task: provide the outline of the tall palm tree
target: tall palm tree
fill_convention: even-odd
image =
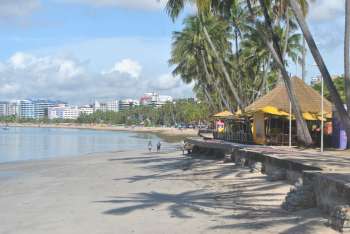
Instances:
[[[297,126],[297,135],[299,141],[306,145],[312,145],[312,139],[305,120],[303,119],[299,103],[296,97],[291,81],[284,62],[282,51],[280,44],[280,40],[277,35],[274,31],[273,23],[270,16],[269,9],[271,6],[271,1],[259,0],[260,5],[262,9],[264,20],[265,26],[261,25],[261,23],[257,21],[257,16],[253,9],[252,4],[250,0],[246,0],[247,6],[251,14],[251,19],[252,23],[256,25],[257,31],[271,53],[273,59],[280,70],[291,104],[294,113],[296,118]],[[263,31],[267,28],[267,33]]]
[[[174,32],[173,37],[173,43],[172,47],[171,58],[169,61],[170,65],[176,65],[174,71],[173,70],[174,75],[179,75],[187,82],[186,80],[195,80],[215,88],[209,90],[209,94],[215,95],[218,94],[220,99],[221,99],[219,103],[224,103],[226,109],[230,109],[228,101],[218,87],[218,79],[222,78],[216,74],[215,71],[216,67],[212,65],[209,61],[213,61],[213,56],[209,45],[201,29],[204,23],[208,28],[215,45],[222,50],[220,56],[225,57],[230,50],[230,42],[227,40],[229,31],[228,29],[228,25],[214,17],[209,17],[203,22],[196,16],[185,18],[185,28],[180,32]]]
[[[329,72],[320,53],[312,35],[307,24],[302,11],[296,0],[290,0],[289,3],[294,14],[303,33],[305,39],[307,43],[315,61],[320,71],[326,85],[330,93],[331,100],[334,104],[342,123],[346,130],[347,136],[350,136],[350,117],[345,109],[339,94],[333,82]],[[348,142],[350,141],[350,137],[348,137]]]
[[[186,3],[191,3],[195,2],[197,9],[198,15],[202,21],[204,20],[210,11],[211,0],[168,0],[166,6],[166,11],[174,21],[184,8]],[[224,59],[220,55],[219,51],[213,42],[206,26],[206,25],[202,24],[202,29],[211,49],[212,49],[214,55],[222,71],[222,73],[229,87],[238,106],[242,109],[244,109],[244,105],[238,94],[237,87],[233,83],[229,74],[228,70],[225,65]]]
[[[347,111],[350,113],[350,0],[345,0],[345,27],[344,46],[344,83],[346,98]]]

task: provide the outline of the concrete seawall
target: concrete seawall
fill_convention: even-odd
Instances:
[[[252,171],[260,172],[266,174],[268,179],[272,181],[283,180],[295,185],[293,190],[287,194],[286,199],[282,206],[286,209],[291,211],[314,207],[318,207],[329,216],[330,224],[334,229],[344,232],[350,231],[350,156],[337,156],[329,154],[321,154],[313,152],[309,152],[281,147],[275,147],[251,145],[245,145],[215,140],[205,140],[198,138],[189,138],[186,141],[194,146],[193,153],[204,153],[217,157],[230,156],[235,163],[242,166],[250,167]]]

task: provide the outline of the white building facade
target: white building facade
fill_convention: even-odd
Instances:
[[[79,108],[78,107],[66,106],[59,106],[55,107],[52,107],[48,109],[48,118],[51,119],[73,119],[73,120],[78,118],[80,114]]]

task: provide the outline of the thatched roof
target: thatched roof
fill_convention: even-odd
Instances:
[[[299,102],[300,106],[302,112],[319,113],[321,112],[321,95],[315,90],[311,87],[304,83],[301,79],[295,77],[291,79],[293,87]],[[288,95],[284,83],[277,85],[274,89],[264,96],[257,100],[246,108],[246,112],[255,112],[260,110],[267,106],[271,106],[276,108],[282,111],[289,112],[290,105]],[[328,100],[324,99],[324,113],[332,113],[332,104]]]
[[[218,118],[227,118],[234,117],[234,114],[231,112],[227,111],[223,111],[223,112],[218,113],[214,115],[213,116],[213,117]]]

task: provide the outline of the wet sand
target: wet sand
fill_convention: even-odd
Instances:
[[[281,209],[280,205],[291,186],[282,182],[268,182],[263,174],[250,173],[248,169],[243,169],[230,163],[224,163],[214,160],[184,156],[179,152],[150,153],[136,152],[114,152],[81,157],[0,164],[0,221],[0,233],[31,233],[35,234],[46,233],[150,233],[154,234],[173,233],[281,233],[337,233],[324,225],[326,221],[317,209],[306,210],[301,212],[289,213]]]

